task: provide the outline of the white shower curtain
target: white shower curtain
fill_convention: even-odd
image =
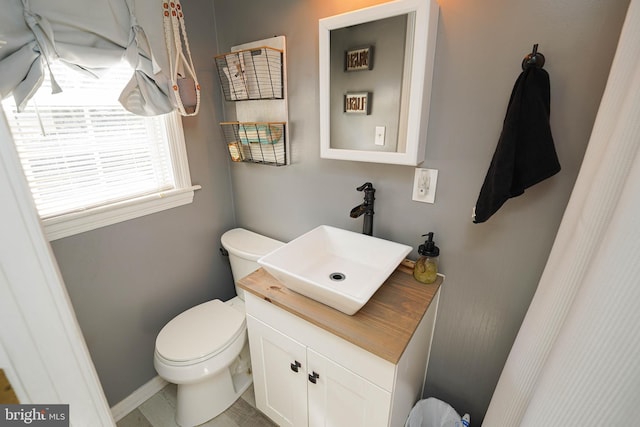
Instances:
[[[483,423],[484,427],[622,426],[639,424],[640,406],[640,0],[631,0],[608,81],[581,170],[537,290],[501,375]]]

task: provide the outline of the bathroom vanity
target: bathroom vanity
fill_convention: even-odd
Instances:
[[[350,316],[289,290],[262,268],[240,280],[238,284],[245,292],[247,320],[257,407],[280,426],[403,426],[414,403],[421,397],[435,321],[442,275],[432,285],[425,285],[413,280],[411,268],[401,264],[366,304],[354,315]]]

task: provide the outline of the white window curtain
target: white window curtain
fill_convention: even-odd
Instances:
[[[0,38],[4,43],[0,48],[0,94],[3,99],[13,93],[19,110],[23,110],[26,104],[43,82],[44,73],[50,73],[49,64],[58,60],[79,71],[97,76],[105,69],[119,62],[122,58],[126,59],[135,71],[129,83],[121,94],[120,101],[126,109],[135,114],[148,116],[168,113],[176,108],[175,97],[169,95],[170,71],[163,27],[162,2],[155,0],[103,0],[97,1],[75,0],[3,0],[3,11],[0,15]],[[52,74],[52,88],[54,93],[61,90]]]
[[[483,423],[486,427],[541,426],[614,426],[637,425],[640,400],[640,194],[640,0],[631,0],[608,81],[581,170],[539,285],[499,380]]]

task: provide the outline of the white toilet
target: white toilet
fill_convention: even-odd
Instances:
[[[251,384],[250,356],[247,337],[243,291],[236,286],[237,297],[225,302],[216,299],[191,308],[172,319],[160,332],[156,340],[154,366],[160,377],[177,385],[176,423],[183,427],[189,427],[201,424],[215,417],[231,406]],[[283,243],[238,227],[224,233],[221,238],[222,245],[229,255],[234,282],[258,269],[257,259],[283,245]]]

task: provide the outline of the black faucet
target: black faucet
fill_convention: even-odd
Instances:
[[[372,234],[375,196],[374,198],[375,190],[370,182],[368,182],[357,188],[357,191],[364,191],[364,202],[351,210],[350,215],[351,218],[357,218],[364,214],[363,229],[363,234],[371,236]]]

